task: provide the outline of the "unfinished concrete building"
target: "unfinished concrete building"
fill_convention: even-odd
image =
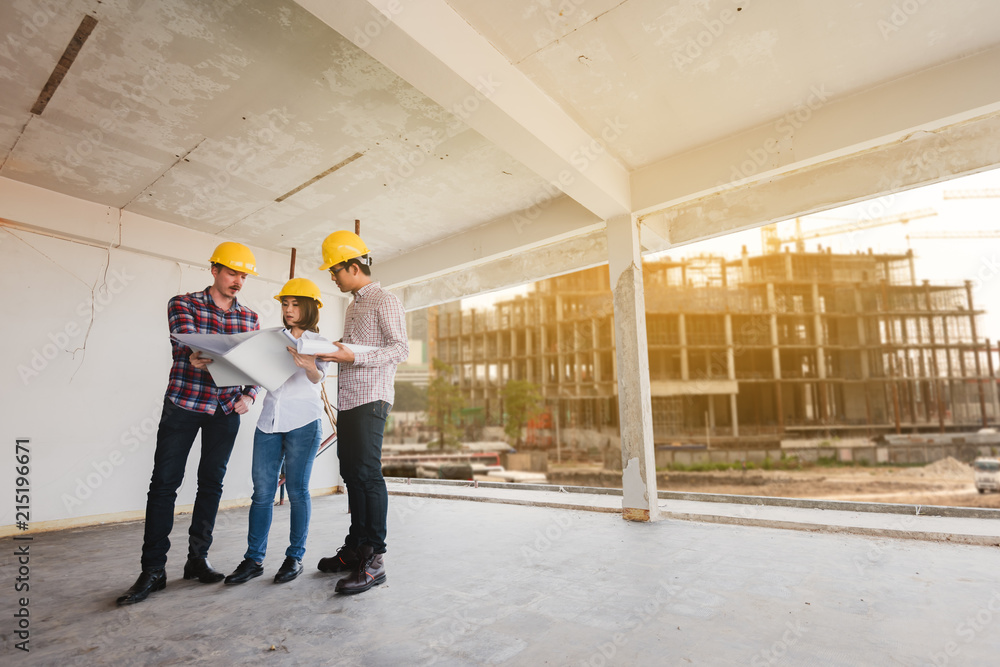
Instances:
[[[830,251],[769,253],[751,257],[745,250],[736,261],[709,255],[676,261],[667,260],[645,262],[646,319],[654,433],[659,443],[682,437],[726,441],[814,434],[862,434],[975,427],[996,421],[997,401],[989,343],[979,339],[971,286],[918,283],[912,254],[834,254]],[[508,380],[528,380],[540,384],[547,402],[561,425],[595,429],[617,428],[615,330],[607,268],[598,267],[539,282],[532,293],[499,303],[492,312],[440,310],[432,321],[435,355],[455,368],[455,378],[471,405],[484,408],[488,419],[497,420],[503,411],[501,389]]]

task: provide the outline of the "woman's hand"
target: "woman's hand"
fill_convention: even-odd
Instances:
[[[313,384],[317,383],[322,379],[323,375],[316,365],[317,355],[304,355],[299,353],[294,347],[288,346],[286,348],[293,357],[296,366],[305,370],[308,378]]]
[[[317,355],[305,355],[298,353],[295,347],[288,346],[286,348],[291,354],[296,365],[297,366],[306,370],[316,370],[316,361]]]

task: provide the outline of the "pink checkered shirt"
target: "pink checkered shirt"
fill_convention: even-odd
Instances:
[[[394,400],[394,381],[397,365],[408,358],[409,352],[404,310],[398,297],[382,289],[379,282],[371,282],[358,290],[346,311],[343,342],[376,347],[380,349],[356,354],[354,363],[339,363],[338,391],[339,401],[338,410],[347,410],[382,399],[391,404]]]

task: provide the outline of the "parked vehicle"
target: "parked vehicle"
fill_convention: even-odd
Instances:
[[[975,485],[980,494],[988,490],[993,491],[1000,491],[1000,460],[993,458],[977,458],[973,465],[975,473]]]

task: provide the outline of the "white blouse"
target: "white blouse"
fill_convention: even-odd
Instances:
[[[257,426],[264,433],[285,433],[304,426],[324,416],[324,412],[320,393],[323,380],[326,379],[328,362],[317,360],[316,365],[322,374],[319,383],[311,383],[305,369],[300,368],[275,391],[267,391]],[[318,334],[310,331],[303,331],[303,338],[310,339],[327,340]],[[285,330],[290,337],[290,332]]]

